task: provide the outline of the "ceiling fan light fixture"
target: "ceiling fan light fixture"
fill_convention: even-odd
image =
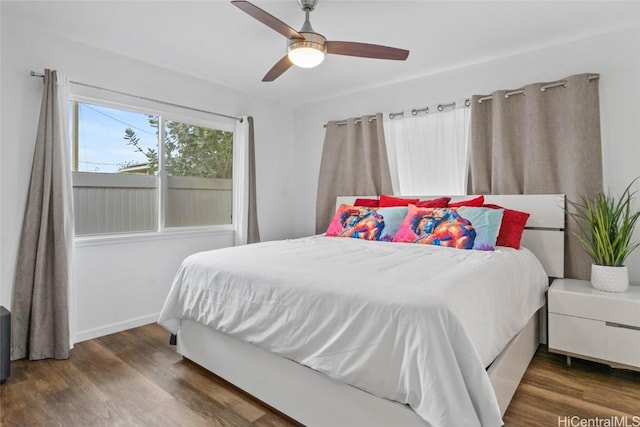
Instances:
[[[301,47],[290,50],[288,53],[288,56],[292,63],[297,66],[304,68],[312,68],[317,66],[324,61],[325,54],[321,51],[312,47]]]
[[[324,61],[326,50],[326,38],[319,34],[315,33],[306,33],[302,32],[299,34],[303,35],[304,39],[290,39],[288,45],[287,54],[291,62],[295,65],[304,68],[312,68],[317,66]]]

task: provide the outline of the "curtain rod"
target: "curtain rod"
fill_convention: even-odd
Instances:
[[[568,82],[564,80],[559,81],[547,84],[540,87],[540,91],[544,92],[548,89],[558,87],[562,87],[566,88]],[[524,88],[520,89],[505,93],[504,97],[508,99],[511,95],[517,95],[524,94],[525,92]],[[492,100],[494,96],[490,95],[488,96],[482,97],[478,99],[478,104],[488,100]],[[595,80],[600,78],[599,74],[596,74],[587,76],[587,80],[590,81]]]
[[[456,109],[456,102],[452,102],[447,104],[439,104],[437,107],[438,112],[442,112],[447,108],[451,108]],[[421,112],[429,113],[430,111],[429,106],[421,109],[411,109],[411,115],[414,116]],[[404,116],[404,112],[403,111],[389,114],[389,118],[392,119],[396,118],[398,116]],[[471,101],[469,99],[465,99],[464,103],[464,107],[468,107],[471,105]]]
[[[445,108],[456,108],[456,102],[452,102],[447,104],[439,104],[436,109],[440,112],[444,111]],[[412,109],[410,113],[414,116],[421,112],[429,113],[429,106],[421,109]],[[403,116],[405,112],[397,112],[395,113],[389,113],[389,118],[393,119],[398,116]],[[469,99],[465,99],[464,104],[465,107],[469,107],[471,105],[471,101]],[[344,121],[341,121],[336,123],[337,126],[344,125],[348,122]],[[376,120],[376,116],[372,116],[369,120],[370,122]],[[356,124],[361,122],[361,119],[356,119],[355,122]],[[324,124],[323,127],[326,128],[328,124]]]
[[[344,121],[336,122],[335,124],[338,126],[344,125],[348,122],[346,120]],[[375,121],[377,120],[376,116],[373,116],[368,119],[369,122]],[[354,120],[354,123],[357,124],[362,122],[362,119],[359,118]],[[326,123],[322,126],[325,128],[326,128],[328,123]]]
[[[191,107],[183,105],[146,97],[101,87],[84,83],[73,81],[68,82],[70,83],[79,86],[95,89],[107,92],[126,96],[170,106],[185,109],[202,113],[214,115],[238,121],[242,123],[243,122],[243,118],[210,111]],[[38,73],[31,71],[30,74],[33,77],[44,78],[44,74]]]

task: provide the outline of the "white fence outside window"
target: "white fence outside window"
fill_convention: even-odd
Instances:
[[[158,177],[150,175],[74,172],[73,177],[75,217],[75,235],[88,235],[158,231]],[[232,179],[219,179],[184,177],[167,177],[167,189],[165,227],[232,224]]]
[[[232,179],[225,179],[190,177],[178,177],[170,176],[167,180],[168,184],[165,225],[167,227],[232,224]]]

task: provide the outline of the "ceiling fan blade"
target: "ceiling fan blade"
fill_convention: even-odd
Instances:
[[[287,55],[286,55],[278,61],[267,73],[262,80],[264,82],[268,82],[273,81],[281,75],[290,68],[293,64]]]
[[[235,0],[230,2],[243,11],[274,30],[288,38],[301,39],[305,38],[295,30],[277,18],[260,8],[247,1],[239,0]]]
[[[409,54],[408,50],[372,44],[354,42],[334,41],[327,41],[326,44],[327,53],[333,54],[380,59],[399,60],[406,60]]]

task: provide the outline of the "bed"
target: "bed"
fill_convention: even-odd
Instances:
[[[194,254],[186,260],[177,275],[158,323],[178,335],[178,352],[307,426],[373,425],[501,425],[501,418],[539,342],[538,309],[542,308],[548,277],[563,277],[564,196],[530,196],[486,196],[488,202],[531,213],[523,239],[523,249],[498,248],[492,253],[398,243],[376,242],[318,236]],[[339,198],[337,204],[353,202],[353,198]]]

